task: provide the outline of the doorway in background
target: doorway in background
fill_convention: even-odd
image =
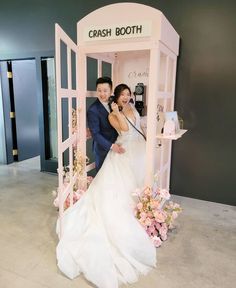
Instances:
[[[37,92],[36,79],[36,64],[34,59],[27,59],[23,60],[4,61],[0,62],[2,94],[3,110],[5,126],[6,156],[6,162],[9,164],[15,161],[22,161],[39,155],[40,151],[38,109]]]

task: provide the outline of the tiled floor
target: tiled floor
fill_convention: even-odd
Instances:
[[[57,186],[57,176],[39,172],[39,159],[35,158],[23,162],[0,166],[0,288],[88,288],[92,286],[81,276],[72,281],[63,276],[57,269],[55,257],[55,248],[57,244],[57,237],[55,233],[55,224],[57,216],[56,208],[52,205],[53,199],[51,191]],[[158,266],[147,277],[140,277],[140,281],[135,284],[126,286],[132,288],[193,288],[197,287],[208,288],[230,288],[235,286],[236,278],[236,207],[219,204],[182,197],[173,196],[174,200],[181,204],[184,210],[177,220],[177,228],[170,235],[167,241],[157,250]]]

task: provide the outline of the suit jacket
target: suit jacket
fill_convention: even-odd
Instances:
[[[93,148],[95,155],[95,160],[97,172],[100,169],[107,154],[110,149],[111,145],[116,141],[118,134],[116,130],[110,125],[108,118],[109,113],[99,100],[100,99],[96,99],[96,100],[89,108],[87,112],[87,118],[88,126],[91,132],[93,139]]]

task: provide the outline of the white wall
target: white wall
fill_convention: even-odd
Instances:
[[[147,85],[149,78],[149,52],[147,51],[130,51],[128,52],[119,52],[117,56],[118,64],[119,66],[118,71],[118,75],[119,83],[123,82],[129,86],[133,92],[135,87],[137,83],[142,83],[145,85]]]

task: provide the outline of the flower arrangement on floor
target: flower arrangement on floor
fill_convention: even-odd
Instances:
[[[85,156],[82,153],[78,148],[77,150],[77,145],[76,141],[73,145],[74,152],[72,153],[74,154],[73,161],[73,175],[77,174],[78,176],[76,181],[73,187],[72,203],[75,204],[83,195],[87,190],[88,187],[94,178],[91,175],[86,177],[84,172],[89,159]],[[65,189],[70,182],[70,170],[69,166],[65,166],[63,170],[63,185]],[[77,111],[74,109],[72,109],[72,134],[76,133],[77,131]],[[52,191],[53,197],[55,198],[53,202],[54,206],[58,208],[59,208],[59,190],[57,187],[56,191]],[[64,210],[71,206],[70,205],[71,201],[70,202],[71,197],[69,193],[64,203]],[[90,136],[90,133],[88,129],[87,130],[87,136],[86,134],[87,140]]]
[[[83,157],[82,153],[80,151],[74,150],[73,174],[78,172],[78,178],[73,187],[73,204],[75,204],[83,195],[87,190],[93,179],[93,178],[94,177],[90,176],[85,177],[84,174],[85,166],[88,160],[88,158],[87,157]],[[69,167],[65,165],[63,172],[63,184],[66,188],[70,180],[70,174]],[[54,206],[58,208],[59,206],[59,202],[58,187],[57,190],[52,191],[53,195],[55,198],[53,202]],[[64,203],[64,209],[66,209],[71,206],[70,205],[70,194],[69,194],[66,199]]]
[[[152,188],[147,187],[143,190],[137,190],[134,194],[137,198],[137,203],[134,210],[135,215],[140,223],[144,228],[156,247],[159,247],[167,238],[168,230],[174,229],[174,221],[178,216],[182,209],[179,204],[175,203],[171,201],[165,202],[171,198],[169,192],[165,189],[161,189],[157,187],[157,183],[155,182]]]

